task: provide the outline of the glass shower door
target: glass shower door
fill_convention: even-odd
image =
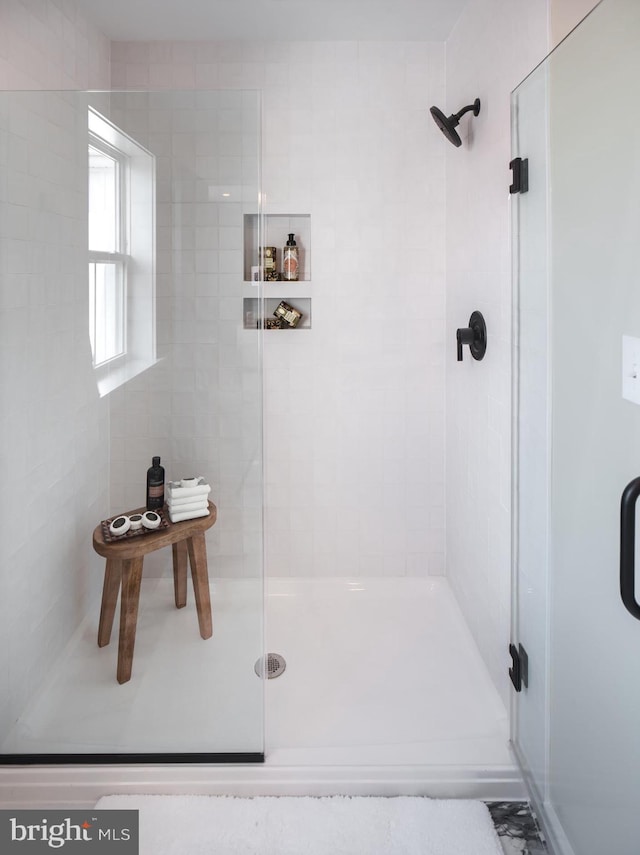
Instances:
[[[4,485],[0,500],[0,763],[119,762],[261,762],[264,758],[264,683],[254,669],[263,656],[262,448],[262,332],[245,323],[244,300],[261,305],[262,285],[243,282],[245,215],[260,220],[260,95],[244,91],[28,92],[0,92],[0,467]],[[202,476],[202,483],[183,485],[145,526],[135,515],[146,502],[146,474],[154,456],[160,456],[169,483]],[[110,531],[109,522],[125,514],[132,531]]]
[[[513,198],[516,270],[515,415],[517,425],[514,548],[516,603],[512,642],[525,648],[529,663],[528,683],[513,698],[513,741],[534,793],[547,834],[558,853],[636,855],[640,836],[640,684],[639,677],[640,623],[622,602],[620,579],[621,499],[627,485],[640,475],[640,293],[637,259],[640,225],[640,119],[630,108],[640,98],[640,8],[635,0],[605,0],[513,94],[513,155],[529,159],[529,191]],[[631,561],[626,564],[626,584],[640,596]],[[627,520],[632,524],[636,513],[631,507]]]

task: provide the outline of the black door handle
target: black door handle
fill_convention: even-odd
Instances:
[[[623,603],[626,608],[636,619],[640,620],[640,605],[635,598],[635,512],[637,499],[640,495],[640,476],[631,481],[625,488],[622,494],[621,503],[620,528],[620,592]]]

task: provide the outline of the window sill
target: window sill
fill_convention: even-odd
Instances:
[[[95,369],[95,373],[98,390],[100,397],[104,397],[114,390],[145,371],[164,360],[161,359],[129,359],[117,365],[108,365]]]

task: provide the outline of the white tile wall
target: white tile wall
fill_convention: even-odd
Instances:
[[[86,251],[87,219],[86,186],[86,111],[80,96],[48,93],[0,93],[0,419],[0,469],[5,487],[1,495],[0,598],[0,732],[4,734],[42,682],[50,667],[99,593],[102,566],[91,549],[91,533],[108,499],[108,407],[99,400],[92,373],[87,324]],[[3,1],[0,8],[0,89],[108,86],[109,77],[108,40],[87,22],[74,3]]]
[[[265,350],[268,573],[275,575],[423,575],[444,572],[444,150],[426,108],[444,98],[444,51],[440,43],[113,43],[113,86],[142,87],[264,88],[264,187],[267,213],[310,213],[314,279],[304,288],[313,300],[313,329],[289,334],[266,334]],[[195,154],[198,168],[235,169],[234,158],[220,152],[211,163],[208,145],[227,145],[238,131],[230,125],[219,138],[200,135]],[[226,295],[217,308],[231,320],[219,329],[233,330],[242,291],[239,270],[217,274]],[[226,265],[228,257],[219,249],[197,250],[193,259],[196,290],[211,264]],[[209,244],[215,233],[190,235],[186,225],[182,236]],[[181,300],[181,312],[196,305]]]
[[[510,611],[511,303],[509,173],[510,149],[510,92],[545,55],[547,47],[547,4],[521,0],[472,0],[448,39],[446,60],[447,92],[446,111],[454,111],[480,97],[482,102],[481,116],[460,123],[465,145],[457,150],[442,140],[447,152],[446,222],[447,292],[446,372],[447,376],[447,572],[483,656],[504,699],[508,698],[507,673]],[[464,363],[456,363],[455,328],[466,325],[473,309],[482,310],[488,326],[488,346],[485,360],[476,363],[465,353]]]
[[[69,89],[108,88],[110,76],[110,41],[87,17],[79,0],[3,0],[0,4],[0,89],[45,89],[52,90]]]

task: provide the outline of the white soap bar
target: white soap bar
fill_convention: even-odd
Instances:
[[[109,528],[112,535],[117,536],[123,535],[130,529],[131,525],[129,518],[126,516],[119,516],[112,521]]]

